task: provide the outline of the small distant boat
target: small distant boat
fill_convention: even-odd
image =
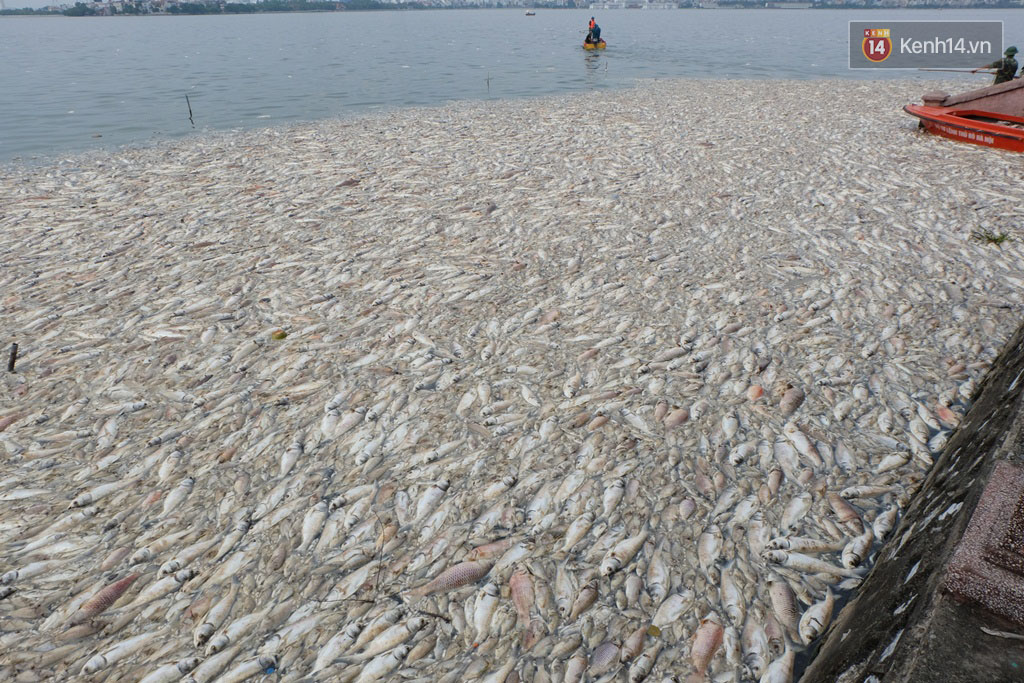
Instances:
[[[592,43],[584,42],[583,47],[585,50],[606,49],[606,41],[602,39],[596,43]]]
[[[958,141],[1020,153],[1024,153],[1024,117],[982,110],[958,109],[920,105],[908,105],[903,108],[905,112],[920,119],[923,127],[930,133]]]
[[[534,16],[537,14],[533,11],[528,10],[525,13],[526,16]]]

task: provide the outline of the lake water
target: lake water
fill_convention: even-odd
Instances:
[[[1024,42],[1024,10],[870,11],[780,10],[539,10],[533,18],[518,10],[409,11],[169,17],[67,18],[59,17],[0,17],[0,160],[30,160],[95,148],[181,137],[205,131],[247,128],[357,114],[388,108],[440,104],[452,100],[521,97],[625,87],[639,79],[673,77],[805,78],[882,78],[920,76],[919,72],[852,71],[847,68],[847,25],[850,20],[967,19],[1003,20],[1006,43]],[[586,53],[580,47],[589,15],[596,14],[609,46],[603,53]],[[965,88],[989,83],[985,78],[964,76]],[[185,96],[189,95],[195,128],[189,122]]]

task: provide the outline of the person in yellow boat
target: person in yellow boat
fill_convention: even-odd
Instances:
[[[600,40],[600,28],[593,17],[591,17],[588,27],[588,34],[585,42],[589,44],[597,44]]]
[[[987,68],[996,69],[994,83],[992,84],[998,84],[1012,80],[1018,68],[1018,64],[1014,57],[1018,51],[1015,46],[1011,46],[1006,49],[1004,58],[982,67],[971,71],[976,72],[983,68]]]

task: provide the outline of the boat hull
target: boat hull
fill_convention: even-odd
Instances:
[[[939,107],[949,110],[972,110],[983,111],[1012,116],[1024,116],[1024,79],[1015,79],[1003,83],[976,89],[956,95],[949,95],[943,92],[934,92],[926,93],[923,98],[925,106]]]
[[[931,107],[920,105],[908,105],[903,108],[905,112],[921,120],[921,125],[930,133],[961,142],[1019,153],[1024,153],[1024,118],[993,112],[974,110],[955,110],[939,107]]]
[[[586,50],[606,49],[606,43],[603,39],[598,42],[596,43],[584,43],[582,47]]]

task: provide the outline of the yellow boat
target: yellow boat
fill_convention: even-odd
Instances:
[[[595,43],[588,43],[584,42],[583,47],[585,50],[606,49],[606,41],[602,39]]]

